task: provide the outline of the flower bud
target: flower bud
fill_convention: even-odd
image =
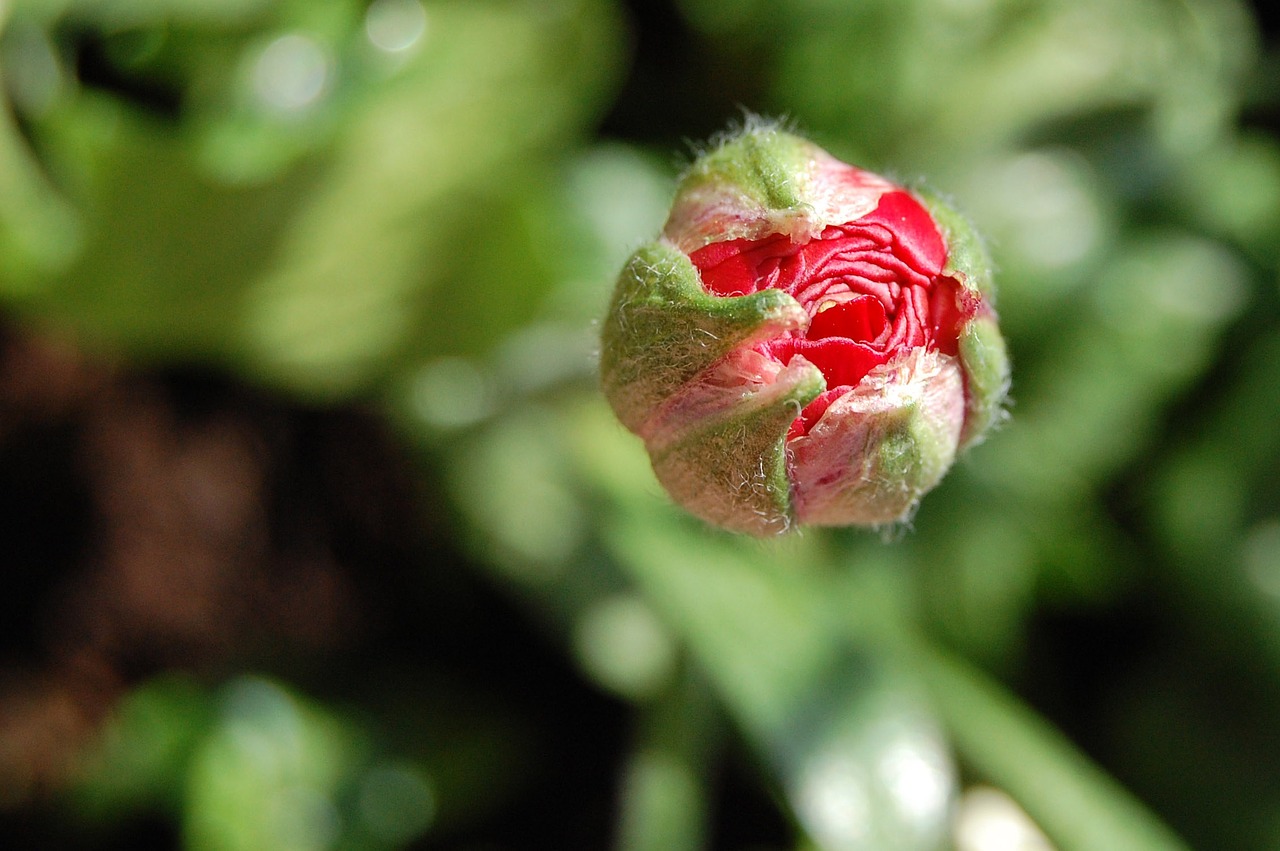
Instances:
[[[845,164],[808,142],[772,127],[756,125],[701,157],[682,178],[662,236],[636,252],[622,271],[603,330],[601,365],[604,392],[621,422],[644,440],[658,479],[676,500],[707,522],[756,535],[780,534],[794,524],[877,525],[902,520],[945,473],[959,450],[978,441],[997,418],[1009,383],[1008,361],[993,309],[991,270],[983,246],[961,218],[939,201]]]

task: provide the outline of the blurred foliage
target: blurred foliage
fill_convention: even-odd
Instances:
[[[206,850],[440,847],[794,848],[832,851],[1250,849],[1280,845],[1280,352],[1280,55],[1237,0],[686,0],[653,6],[596,0],[13,0],[0,8],[0,296],[13,327],[127,371],[210,370],[312,412],[371,408],[392,425],[414,468],[416,521],[386,526],[405,546],[352,561],[335,526],[303,526],[302,540],[357,579],[339,595],[370,588],[394,601],[370,639],[334,620],[332,643],[294,654],[262,647],[120,673],[120,699],[52,782],[29,762],[16,687],[0,690],[0,804],[13,824],[0,838],[55,837],[66,847],[112,847],[152,823],[168,844]],[[743,109],[784,117],[839,157],[945,193],[987,234],[999,268],[999,312],[1016,364],[1009,423],[967,457],[902,530],[813,532],[764,543],[707,530],[667,504],[638,445],[610,416],[594,387],[595,324],[626,254],[661,227],[683,143],[741,118]],[[291,442],[296,491],[314,466],[369,459],[357,430],[322,456]],[[0,408],[0,463],[14,463],[22,411]],[[6,682],[40,665],[40,651],[5,647]],[[6,592],[34,619],[50,610],[15,576]],[[220,479],[178,476],[175,493],[211,500]],[[254,458],[284,445],[266,425],[243,441]],[[357,517],[376,493],[339,482]],[[162,555],[156,569],[182,580],[191,565]],[[35,726],[48,739],[67,727],[55,713]],[[249,406],[253,423],[276,423],[277,409]]]

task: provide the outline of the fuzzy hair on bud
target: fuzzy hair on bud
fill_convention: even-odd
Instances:
[[[998,418],[1009,386],[1009,361],[996,319],[991,266],[980,240],[961,216],[937,199],[844,163],[815,145],[772,124],[753,119],[700,155],[681,178],[661,236],[637,250],[619,277],[602,333],[601,377],[604,394],[621,422],[643,440],[659,480],[678,503],[713,525],[758,536],[776,535],[802,525],[886,525],[907,518],[923,495],[939,482],[960,451],[980,440]]]

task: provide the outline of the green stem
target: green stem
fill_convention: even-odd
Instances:
[[[642,709],[638,743],[626,765],[622,792],[617,851],[697,851],[705,846],[707,809],[705,768],[720,738],[719,721],[708,687],[694,671],[686,672],[672,688]]]

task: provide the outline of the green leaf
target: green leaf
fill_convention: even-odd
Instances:
[[[1082,755],[1059,731],[1025,707],[1001,687],[965,663],[931,650],[917,655],[923,678],[928,684],[937,709],[964,762],[983,777],[1007,791],[1050,837],[1060,851],[1096,851],[1107,847],[1129,851],[1188,851],[1188,846],[1140,804],[1126,789]]]

